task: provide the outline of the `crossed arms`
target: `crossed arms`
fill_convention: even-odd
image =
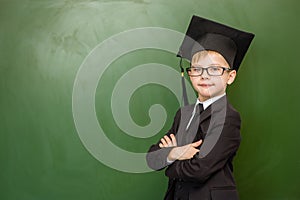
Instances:
[[[173,162],[176,160],[184,160],[191,159],[195,154],[199,152],[199,148],[198,150],[197,147],[201,146],[202,140],[182,146],[177,146],[177,142],[175,137],[174,134],[170,134],[170,136],[169,138],[166,134],[160,141],[159,146],[161,148],[173,147],[168,156],[167,159],[169,162]]]
[[[206,137],[203,141],[201,140],[182,146],[178,146],[174,133],[176,133],[178,129],[178,124],[174,123],[168,134],[162,138],[158,144],[151,146],[151,147],[147,155],[147,160],[148,164],[152,169],[159,170],[165,168],[167,165],[166,175],[170,178],[182,178],[180,179],[202,182],[206,181],[211,175],[225,166],[228,161],[231,162],[240,144],[240,115],[236,112],[232,112],[227,115],[224,123],[218,124],[207,133]],[[215,144],[205,157],[200,157],[195,154],[201,153],[203,147],[209,140],[209,135],[213,135],[219,127],[217,126],[222,126],[222,130]],[[178,122],[175,116],[174,122]],[[176,117],[180,119],[180,115]]]

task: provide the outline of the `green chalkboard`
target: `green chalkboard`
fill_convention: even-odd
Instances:
[[[238,74],[237,80],[227,91],[229,99],[242,116],[242,143],[234,163],[237,185],[242,200],[300,200],[300,158],[298,154],[300,137],[298,129],[300,108],[299,103],[300,93],[298,83],[300,69],[298,62],[300,28],[298,24],[300,3],[295,0],[254,0],[250,1],[230,0],[225,1],[217,0],[208,1],[200,0],[130,0],[126,1],[108,0],[0,0],[0,188],[0,200],[23,200],[42,199],[71,200],[162,199],[167,186],[167,180],[163,171],[153,172],[146,168],[143,157],[149,146],[160,138],[171,125],[175,112],[182,103],[180,96],[180,81],[178,59],[175,55],[192,14],[203,16],[245,30],[254,32],[256,36]],[[189,90],[189,100],[193,103],[194,93]]]

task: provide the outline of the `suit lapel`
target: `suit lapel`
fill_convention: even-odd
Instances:
[[[207,130],[205,130],[205,140],[201,146],[200,148],[199,157],[202,158],[206,156],[213,149],[221,134],[223,130],[223,127],[225,123],[227,109],[228,105],[226,96],[224,96],[212,104],[206,109],[207,111],[205,114],[204,112],[199,125],[205,125]],[[209,120],[205,120],[208,119],[209,117]]]
[[[190,143],[189,141],[189,137],[192,137],[188,134],[188,130],[186,130],[187,125],[192,115],[193,110],[194,108],[194,104],[192,105],[186,106],[181,109],[181,115],[179,127],[176,136],[177,142],[179,146],[181,146]]]

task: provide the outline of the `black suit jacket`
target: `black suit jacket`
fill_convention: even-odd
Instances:
[[[183,199],[199,200],[238,200],[238,195],[233,175],[233,167],[232,162],[240,143],[240,126],[241,122],[239,113],[228,103],[226,95],[212,104],[205,110],[201,114],[199,120],[192,123],[197,123],[197,130],[193,136],[193,131],[188,133],[185,129],[192,112],[194,105],[182,107],[176,114],[173,124],[167,135],[175,134],[177,139],[178,145],[184,145],[203,138],[203,142],[200,147],[200,152],[191,159],[181,161],[177,160],[170,165],[167,162],[167,156],[173,147],[167,148],[161,148],[156,144],[151,146],[147,155],[147,160],[149,167],[156,170],[160,170],[167,167],[165,173],[169,178],[168,189],[165,196],[166,200],[173,200],[183,195]]]

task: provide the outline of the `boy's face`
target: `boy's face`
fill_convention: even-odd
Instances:
[[[231,84],[234,80],[236,76],[236,70],[228,71],[225,70],[222,76],[211,76],[207,74],[207,71],[203,71],[202,75],[195,77],[190,76],[190,79],[195,90],[197,91],[199,100],[204,101],[216,96],[224,94],[227,86],[227,84]],[[227,68],[231,68],[227,62],[222,55],[214,51],[202,51],[195,54],[192,59],[191,66],[194,67],[201,67],[206,68],[212,66],[218,66]]]

